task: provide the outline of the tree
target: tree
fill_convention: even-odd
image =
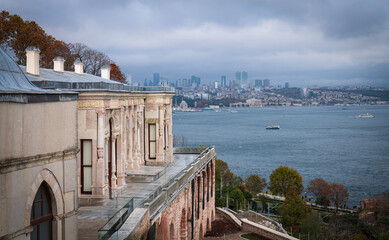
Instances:
[[[315,197],[316,199],[316,203],[323,205],[327,202],[328,196],[327,197],[330,186],[329,185],[324,179],[320,178],[316,178],[316,179],[311,180],[308,185],[308,191],[312,193]]]
[[[255,195],[258,193],[260,193],[267,184],[265,178],[260,178],[258,175],[254,174],[250,176],[245,180],[245,185],[248,191],[253,194]]]
[[[81,43],[74,43],[69,45],[71,50],[72,54],[79,58],[81,62],[83,62],[85,70],[85,72],[94,75],[98,75],[99,72],[101,68],[105,66],[109,66],[112,62],[112,60],[104,53],[97,50],[91,48]]]
[[[6,11],[2,11],[0,14],[0,46],[7,51],[13,51],[16,62],[21,65],[26,65],[25,49],[29,46],[35,46],[39,48],[41,52],[40,66],[44,68],[53,68],[53,59],[58,56],[65,58],[65,70],[70,71],[76,58],[79,58],[84,64],[85,72],[90,74],[97,75],[102,67],[114,64],[112,76],[114,80],[120,81],[124,81],[124,75],[119,68],[106,54],[91,48],[81,43],[69,44],[56,39],[52,36],[47,34],[35,21],[25,21],[18,15],[12,15]]]
[[[301,194],[302,190],[303,190],[302,179],[301,175],[297,172],[297,170],[289,168],[286,166],[281,166],[275,170],[273,170],[271,175],[270,176],[269,190],[270,190],[275,194],[281,194],[284,196],[286,196],[288,192],[292,191],[297,194]]]
[[[239,175],[233,174],[232,178],[231,179],[231,184],[236,187],[238,185],[239,185],[243,184],[243,180]]]
[[[123,83],[124,83],[126,79],[124,75],[121,71],[119,67],[120,66],[118,66],[114,63],[112,62],[110,65],[111,68],[110,75],[111,80],[117,81]]]
[[[239,204],[243,202],[244,202],[245,199],[243,194],[241,190],[234,188],[234,190],[233,190],[229,193],[229,197],[233,199],[234,201],[235,210],[238,210],[239,208]]]
[[[304,220],[309,210],[304,200],[302,200],[300,196],[291,192],[286,195],[286,198],[284,202],[278,209],[279,214],[282,216],[282,224],[285,226],[297,226],[303,223]]]
[[[348,199],[348,192],[346,188],[341,184],[336,183],[332,183],[330,184],[329,199],[335,204],[336,208],[337,208],[342,205],[347,203]]]
[[[219,183],[220,190],[222,187],[221,185],[226,182],[225,179],[226,178],[232,178],[232,172],[230,172],[229,168],[227,163],[219,159],[216,159],[215,168],[216,176],[218,177],[216,180],[217,183],[215,184]]]

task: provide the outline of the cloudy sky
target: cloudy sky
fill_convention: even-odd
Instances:
[[[1,0],[0,8],[19,15],[26,20],[34,20],[55,38],[68,42],[80,42],[106,53],[120,66],[125,73],[131,73],[134,81],[143,82],[145,78],[151,79],[153,73],[157,72],[172,81],[194,75],[201,77],[203,82],[219,80],[221,75],[226,75],[228,80],[233,80],[236,71],[247,71],[250,79],[270,78],[273,84],[282,84],[288,81],[291,86],[316,85],[322,86],[351,84],[389,86],[389,0],[383,0],[302,0],[298,1],[256,0],[174,0],[170,1],[156,0],[131,1],[73,0],[54,1],[50,0]]]

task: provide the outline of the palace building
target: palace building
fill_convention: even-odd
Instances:
[[[39,49],[30,46],[26,50],[27,66],[18,66],[1,48],[0,63],[0,170],[0,239],[108,239],[142,238],[153,239],[199,239],[210,227],[215,215],[214,198],[214,179],[215,153],[214,148],[173,148],[172,121],[172,100],[174,89],[167,87],[136,87],[110,80],[110,67],[101,68],[101,77],[84,73],[82,61],[74,62],[74,71],[64,71],[64,59],[60,57],[54,58],[54,69],[39,68]]]

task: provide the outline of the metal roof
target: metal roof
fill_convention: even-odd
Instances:
[[[20,67],[26,74],[30,81],[39,82],[37,81],[42,81],[65,82],[72,83],[79,82],[83,82],[87,83],[100,82],[115,84],[121,84],[121,83],[103,78],[93,75],[86,73],[81,74],[70,71],[59,72],[52,69],[40,68],[40,74],[38,75],[34,75],[27,73],[26,72],[26,66],[20,66]]]
[[[103,78],[90,74],[86,73],[80,74],[75,72],[69,71],[60,72],[50,69],[40,68],[40,75],[38,76],[26,73],[26,75],[32,83],[39,87],[47,89],[64,89],[74,91],[106,91],[129,92],[156,93],[175,93],[175,88],[158,86],[159,87],[146,87],[132,86],[115,81]],[[25,72],[27,67],[21,66],[19,67]]]
[[[16,63],[1,47],[0,50],[0,102],[8,102],[29,103],[48,102],[69,101],[73,101],[78,99],[78,94],[74,92],[53,90],[43,89],[36,86],[27,78],[21,69]]]
[[[39,88],[32,84],[19,67],[4,50],[0,47],[0,92],[47,92],[48,90],[43,89]]]

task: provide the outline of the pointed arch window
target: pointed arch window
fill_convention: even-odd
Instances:
[[[47,239],[52,239],[52,224],[53,216],[52,211],[51,200],[48,188],[42,183],[38,190],[34,199],[33,206],[32,205],[30,224],[33,228],[33,230],[30,235],[32,240]]]

